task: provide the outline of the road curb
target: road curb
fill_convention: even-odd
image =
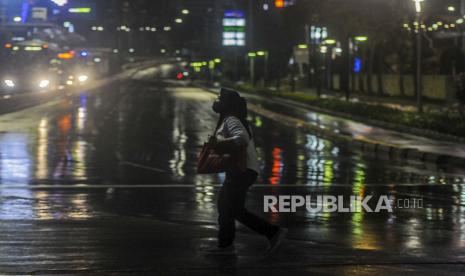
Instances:
[[[405,160],[429,163],[440,165],[451,164],[459,166],[465,166],[465,159],[454,156],[442,154],[438,154],[419,150],[414,148],[406,148],[386,143],[386,144],[365,139],[356,138],[341,134],[307,123],[303,123],[302,128],[320,137],[332,140],[336,142],[345,144],[351,148],[367,153],[373,154],[377,157],[385,159],[396,160]],[[283,121],[273,117],[276,112],[266,111],[261,111],[257,112],[255,105],[249,104],[249,109],[260,115],[282,122]],[[219,91],[199,85],[195,85],[199,88],[210,93],[218,94]],[[297,123],[298,119],[282,114],[280,118],[290,118]],[[302,107],[300,104],[296,107]]]

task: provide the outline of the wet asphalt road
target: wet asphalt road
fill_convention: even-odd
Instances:
[[[258,184],[252,188],[247,203],[248,207],[267,219],[290,229],[289,239],[272,259],[259,260],[267,243],[241,226],[237,242],[239,253],[236,259],[209,259],[199,253],[199,248],[212,243],[215,236],[216,205],[215,200],[223,175],[200,176],[195,174],[196,157],[204,140],[212,131],[217,119],[210,107],[215,95],[178,83],[140,79],[123,82],[90,92],[83,91],[80,96],[0,116],[0,274],[43,273],[64,273],[153,274],[165,272],[205,275],[223,272],[240,275],[262,271],[275,276],[291,271],[295,274],[306,272],[355,275],[405,272],[436,275],[445,273],[459,275],[465,271],[465,175],[460,168],[443,168],[427,164],[387,161],[363,154],[271,119],[251,114],[249,120],[254,129],[262,171]],[[265,194],[389,195],[393,198],[423,198],[423,209],[397,209],[392,213],[312,213],[301,211],[290,213],[263,213],[263,198]],[[299,111],[264,105],[269,108],[295,116],[309,116]]]

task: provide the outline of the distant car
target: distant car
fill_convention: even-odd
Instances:
[[[58,87],[58,77],[56,73],[49,70],[31,69],[25,70],[20,70],[16,72],[10,72],[1,74],[1,84],[0,88],[3,93],[24,93],[37,91],[38,92],[42,92],[47,90],[54,89]]]

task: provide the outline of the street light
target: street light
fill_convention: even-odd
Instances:
[[[421,13],[422,11],[421,2],[425,1],[423,0],[413,0],[415,3],[415,8],[417,13]]]
[[[256,54],[257,56],[264,57],[263,69],[263,86],[267,85],[266,84],[266,80],[268,79],[268,52],[266,51],[260,50],[262,51],[257,51]]]
[[[365,42],[369,39],[368,38],[367,36],[356,36],[355,39],[356,41],[361,42]]]
[[[333,45],[337,43],[338,42],[334,39],[327,39],[323,41],[324,44],[329,45]]]
[[[417,51],[416,56],[416,87],[417,106],[418,111],[421,112],[423,111],[422,100],[422,73],[421,68],[422,62],[421,58],[422,54],[421,35],[421,30],[423,30],[419,27],[421,20],[421,16],[422,8],[421,3],[425,0],[412,0],[415,2],[416,18],[416,22],[417,22],[415,31],[416,35],[416,47]],[[438,22],[437,25],[442,25],[442,22]]]

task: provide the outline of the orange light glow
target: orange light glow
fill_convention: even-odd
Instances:
[[[275,7],[278,8],[283,8],[285,7],[285,3],[284,0],[275,0]]]
[[[48,44],[44,44],[42,47],[45,49],[48,49],[49,48]]]
[[[5,48],[12,48],[12,44],[10,43],[6,43],[5,46]]]
[[[272,172],[272,176],[269,179],[270,184],[273,185],[278,185],[281,179],[282,175],[282,165],[283,167],[282,160],[282,149],[275,147],[272,152],[273,158]]]
[[[72,52],[67,52],[63,53],[60,53],[57,55],[59,59],[70,59],[74,58],[74,53]]]

